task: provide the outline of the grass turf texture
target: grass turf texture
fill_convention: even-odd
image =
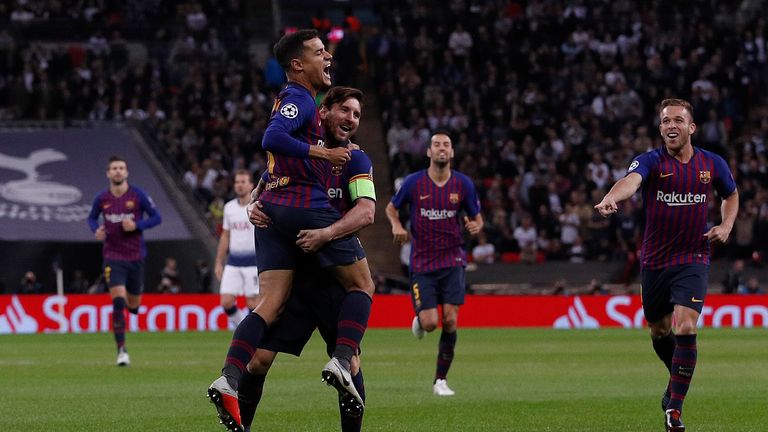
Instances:
[[[560,331],[550,330],[460,329],[456,357],[447,381],[457,394],[449,399],[431,395],[438,335],[434,333],[417,342],[406,329],[400,330],[369,330],[364,344],[363,365],[368,396],[364,430],[369,431],[663,431],[660,401],[665,382],[665,369],[653,352],[645,330]],[[127,368],[117,368],[111,334],[57,335],[53,334],[0,336],[0,431],[224,431],[215,418],[215,410],[204,396],[207,385],[217,377],[230,339],[230,333],[132,333],[126,338],[133,364]],[[766,401],[768,334],[765,329],[704,329],[699,336],[699,362],[683,417],[690,432],[765,431],[768,424]],[[335,391],[320,382],[320,371],[326,360],[323,342],[315,335],[301,358],[279,355],[268,378],[253,430],[278,431],[339,431]]]

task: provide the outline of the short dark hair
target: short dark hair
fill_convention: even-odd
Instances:
[[[117,155],[112,155],[108,160],[107,169],[109,169],[109,168],[113,162],[122,162],[127,164],[126,160],[122,157]]]
[[[233,178],[234,178],[240,175],[244,175],[248,176],[250,181],[253,183],[253,176],[251,172],[249,170],[245,169],[236,169],[234,173]]]
[[[300,57],[304,48],[304,42],[315,38],[319,38],[319,33],[314,29],[301,29],[289,34],[283,35],[273,47],[273,52],[278,62],[285,71],[289,71],[291,60]]]
[[[330,109],[333,105],[342,103],[351,98],[357,99],[362,109],[364,95],[362,91],[356,88],[340,86],[336,86],[331,88],[326,94],[322,101],[321,105],[328,109]]]
[[[664,99],[661,103],[659,110],[659,115],[661,118],[661,112],[665,108],[671,106],[680,106],[684,108],[689,114],[692,123],[694,122],[693,109],[691,104],[687,101],[683,99],[675,98],[670,98],[668,99]]]

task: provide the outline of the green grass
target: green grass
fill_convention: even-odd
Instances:
[[[365,339],[363,359],[368,397],[364,429],[368,431],[524,431],[663,431],[659,400],[665,384],[665,370],[654,354],[645,330],[558,331],[552,330],[461,329],[449,383],[458,394],[451,398],[439,398],[430,394],[438,335],[432,334],[417,342],[407,330],[370,330]],[[204,394],[207,386],[218,374],[231,336],[226,333],[129,333],[127,340],[133,363],[128,369],[114,366],[114,346],[110,334],[70,335],[16,335],[0,337],[0,431],[222,431]],[[699,337],[699,362],[684,414],[688,430],[697,432],[764,431],[768,429],[768,332],[762,329],[744,330],[704,329]],[[325,359],[323,343],[315,336],[301,358],[281,354],[270,373],[256,419],[257,431],[338,431],[335,391],[320,383],[319,374]]]

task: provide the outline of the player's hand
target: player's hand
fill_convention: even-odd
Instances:
[[[221,281],[223,273],[223,266],[222,264],[217,262],[215,265],[214,272],[216,277],[218,281]]]
[[[481,227],[479,223],[478,224],[475,220],[471,220],[467,217],[469,216],[464,216],[464,225],[466,230],[472,235],[476,235],[481,231]]]
[[[606,195],[600,203],[593,207],[598,211],[601,216],[606,217],[610,216],[618,211],[618,207],[617,203],[613,199]]]
[[[122,220],[122,227],[125,232],[131,232],[136,230],[136,224],[134,220],[126,218]]]
[[[350,141],[346,144],[348,145],[345,147],[351,151],[356,150],[360,150],[360,146],[357,144]]]
[[[106,234],[105,227],[102,225],[97,228],[97,229],[94,234],[95,239],[99,241],[103,241],[106,237]]]
[[[336,166],[343,165],[351,159],[350,150],[345,147],[337,147],[333,148],[327,149],[327,160],[332,164]]]
[[[252,224],[258,228],[267,228],[272,222],[270,218],[261,210],[263,206],[260,201],[254,201],[248,204],[247,209],[249,220]]]
[[[708,232],[704,234],[704,238],[715,244],[724,244],[727,240],[729,236],[730,232],[720,225],[712,227]]]
[[[315,252],[332,239],[332,233],[327,227],[322,229],[302,230],[298,233],[296,244],[305,252]]]
[[[393,242],[398,245],[401,246],[407,242],[409,238],[408,232],[402,227],[393,227],[392,230],[393,238]]]

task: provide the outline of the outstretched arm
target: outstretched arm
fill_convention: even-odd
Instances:
[[[607,217],[614,213],[618,210],[618,202],[628,199],[638,190],[642,183],[642,176],[637,173],[630,173],[625,177],[616,182],[599,204],[594,207],[603,217]]]

